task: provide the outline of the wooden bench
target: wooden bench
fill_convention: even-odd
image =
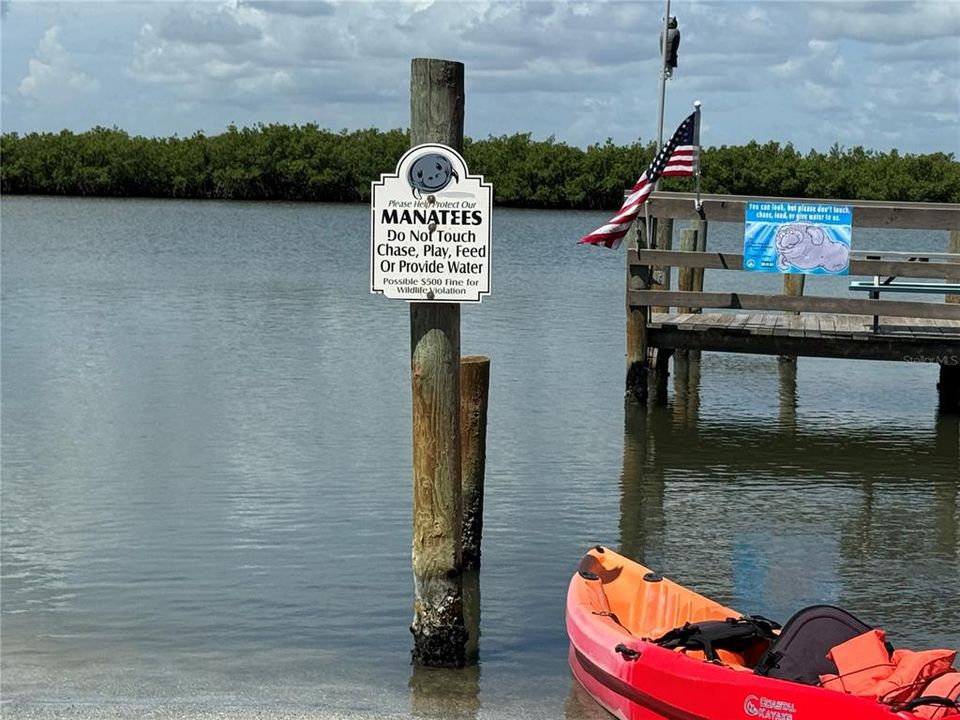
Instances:
[[[873,281],[852,281],[849,285],[849,291],[868,291],[870,299],[879,299],[882,292],[907,293],[949,295],[960,294],[960,283],[948,282],[933,282],[899,281],[896,276],[891,276],[881,279],[880,275],[875,275]],[[909,258],[908,262],[917,262],[921,264],[929,261],[928,257],[914,257]],[[873,330],[876,334],[879,330],[879,315],[873,315]]]

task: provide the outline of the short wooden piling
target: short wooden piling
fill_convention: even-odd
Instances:
[[[804,293],[805,281],[805,275],[796,273],[788,273],[783,275],[783,288],[785,296],[798,297],[802,297]],[[782,363],[795,363],[797,359],[796,356],[786,355],[779,355],[778,360]],[[800,312],[788,312],[789,315],[799,316]]]
[[[462,547],[462,566],[464,571],[480,569],[481,551],[487,416],[490,372],[490,358],[482,356],[468,356],[461,359],[460,372],[460,426],[461,448],[461,477],[463,516]]]
[[[625,395],[627,399],[645,405],[648,397],[648,378],[649,372],[647,327],[649,306],[630,306],[629,293],[635,290],[647,290],[650,285],[650,267],[630,264],[630,250],[646,249],[647,245],[646,230],[643,222],[638,220],[632,224],[625,237],[627,249],[627,265],[626,340],[626,368]]]
[[[778,391],[778,418],[781,429],[795,431],[796,427],[798,402],[797,383],[797,367],[796,362],[783,362],[778,364],[779,386]]]
[[[950,231],[948,245],[948,253],[960,254],[960,229],[955,229]],[[949,294],[945,296],[946,303],[960,303],[960,294]]]
[[[413,664],[434,667],[464,667],[467,632],[464,625],[461,562],[462,521],[459,392],[460,360],[460,305],[453,303],[415,302],[410,305],[413,438],[413,524],[412,557],[415,595],[412,633],[414,637]],[[463,152],[464,69],[462,63],[432,59],[413,59],[411,67],[411,146],[433,141]]]
[[[800,297],[804,295],[805,278],[805,274],[793,273],[788,273],[783,276],[784,295],[789,296]]]
[[[698,211],[699,217],[696,223],[696,250],[699,252],[706,252],[707,247],[708,227],[708,222],[705,217],[702,206]],[[704,288],[704,268],[695,268],[693,272],[693,291],[698,292],[702,292]],[[693,363],[699,363],[701,356],[701,351],[697,349],[688,350],[688,359]],[[691,307],[688,312],[695,313],[701,313],[703,308],[697,307]]]
[[[705,252],[707,248],[708,228],[708,222],[704,216],[702,207],[699,211],[700,216],[696,224],[696,250],[699,252]],[[694,271],[694,290],[702,293],[704,285],[704,268],[696,268]]]
[[[674,224],[673,218],[657,218],[655,223],[656,250],[671,250]],[[671,268],[667,266],[652,266],[652,273],[653,289],[667,291],[671,290]],[[651,313],[670,313],[670,306],[652,306]]]
[[[687,267],[678,268],[678,289],[682,291],[692,291],[695,289],[696,269]],[[697,248],[698,231],[693,228],[683,228],[680,233],[680,250],[687,252],[694,252]],[[681,314],[694,312],[695,308],[685,307],[678,307],[678,313]]]

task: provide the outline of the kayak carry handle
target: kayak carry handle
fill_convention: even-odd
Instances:
[[[911,711],[923,705],[934,705],[956,710],[960,709],[960,705],[956,702],[947,697],[930,695],[932,696],[922,696],[901,705],[893,708],[895,712],[907,711]]]
[[[632,661],[638,659],[641,655],[640,651],[633,649],[621,643],[615,647],[615,651],[621,654],[625,660]]]

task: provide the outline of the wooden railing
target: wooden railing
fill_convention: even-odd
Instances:
[[[657,192],[651,196],[649,211],[652,217],[730,222],[743,222],[746,203],[757,201],[845,205],[851,207],[853,227],[904,229],[960,230],[960,205],[948,203],[931,203],[795,198],[738,196],[706,194],[701,196],[701,209],[699,213],[694,205],[695,196],[691,193]]]
[[[632,307],[658,306],[665,307],[736,309],[756,311],[805,312],[954,320],[960,320],[960,304],[944,302],[923,302],[881,299],[848,298],[801,295],[767,295],[732,292],[707,292],[685,289],[673,291],[645,288],[627,290],[627,304]],[[940,253],[933,255],[913,254],[914,260],[851,259],[850,275],[862,275],[936,279],[951,283],[960,283],[960,254]],[[639,268],[659,266],[743,271],[743,256],[739,254],[702,252],[651,250],[631,250],[631,263]],[[880,252],[863,254],[881,256]]]
[[[851,207],[854,227],[941,230],[950,232],[945,253],[901,253],[857,251],[851,254],[849,275],[930,279],[953,285],[960,283],[960,206],[953,204],[910,203],[704,195],[698,208],[691,193],[653,193],[649,213],[654,220],[649,239],[642,221],[628,237],[626,292],[627,370],[626,395],[645,403],[649,372],[665,374],[670,351],[660,354],[650,342],[648,327],[653,313],[668,313],[672,307],[683,313],[699,312],[701,308],[796,314],[808,313],[873,316],[875,330],[878,316],[943,321],[945,326],[960,320],[960,293],[954,294],[949,286],[943,301],[923,302],[889,299],[888,289],[862,297],[833,297],[804,295],[804,275],[783,275],[783,294],[760,294],[731,291],[703,292],[704,270],[743,270],[742,254],[713,252],[707,250],[708,221],[743,222],[747,204],[754,201],[841,204]],[[691,226],[680,231],[680,251],[672,250],[674,220],[689,220]],[[671,268],[677,268],[678,291],[671,288]]]

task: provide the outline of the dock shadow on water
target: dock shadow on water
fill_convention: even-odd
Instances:
[[[863,422],[843,424],[807,413],[800,399],[806,377],[798,379],[796,362],[778,364],[777,412],[753,417],[701,413],[700,363],[681,360],[673,370],[671,395],[650,409],[625,403],[619,550],[690,587],[746,613],[760,613],[782,621],[807,604],[826,603],[840,605],[887,631],[896,645],[960,647],[960,616],[956,604],[960,542],[958,535],[958,479],[960,475],[960,417],[936,413],[932,428],[892,427],[866,415]]]

